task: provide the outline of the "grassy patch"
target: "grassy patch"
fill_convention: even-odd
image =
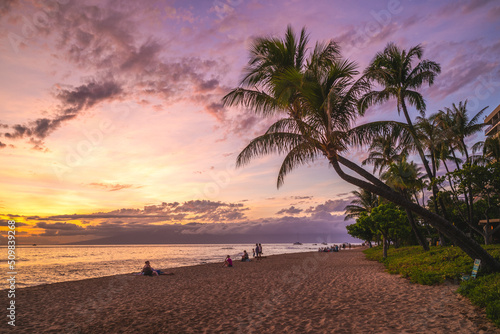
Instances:
[[[375,247],[364,251],[368,259],[375,260],[383,263],[390,274],[399,274],[412,282],[427,285],[439,284],[447,280],[459,281],[462,274],[470,274],[473,266],[473,260],[457,247],[432,247],[429,252],[424,252],[420,246],[397,248],[389,248],[387,259],[382,259],[382,247]],[[486,309],[486,315],[500,328],[500,273],[489,274],[480,269],[477,279],[461,283],[458,292],[467,297],[475,304]],[[500,259],[500,245],[490,245],[485,247],[496,259]]]

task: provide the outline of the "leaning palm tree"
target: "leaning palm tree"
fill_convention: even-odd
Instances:
[[[341,58],[335,42],[317,43],[313,51],[305,55],[307,35],[302,29],[301,38],[297,38],[289,26],[284,39],[272,38],[257,39],[254,43],[246,73],[239,86],[227,94],[223,99],[224,106],[243,106],[265,116],[282,117],[268,128],[265,133],[255,138],[242,150],[237,159],[237,166],[245,165],[256,157],[274,153],[283,153],[285,157],[278,174],[278,187],[283,184],[285,176],[299,165],[325,157],[342,179],[360,188],[383,197],[420,215],[437,229],[441,230],[471,257],[482,259],[485,266],[500,272],[500,263],[474,241],[466,236],[445,219],[406,199],[370,173],[345,157],[345,153],[352,145],[367,145],[375,135],[388,130],[388,122],[379,122],[353,127],[353,123],[358,115],[358,100],[370,87],[364,78],[357,81],[353,78],[358,74],[355,64]],[[343,168],[348,168],[353,173],[346,173]],[[392,127],[399,125],[392,121]]]
[[[366,213],[370,213],[372,209],[378,206],[379,204],[378,196],[370,192],[363,189],[359,189],[351,192],[355,197],[350,204],[345,207],[346,214],[344,220],[352,219],[355,218],[359,218],[361,214]]]

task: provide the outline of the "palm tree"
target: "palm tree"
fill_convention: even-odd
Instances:
[[[363,189],[359,189],[351,192],[355,197],[351,202],[351,204],[345,207],[346,214],[344,220],[352,219],[354,218],[358,219],[362,217],[367,217],[371,212],[375,208],[379,206],[379,200],[378,196],[370,192]],[[372,229],[361,226],[358,224],[353,224],[351,227],[347,226],[349,234],[359,238],[365,238],[370,248],[373,246],[371,242],[375,234]],[[351,230],[357,231],[359,235],[353,235]]]
[[[378,196],[370,192],[363,189],[359,189],[351,192],[355,197],[351,202],[351,204],[345,207],[346,214],[344,220],[355,218],[359,218],[362,213],[370,213],[372,209],[379,205]]]
[[[451,144],[452,149],[458,150],[466,158],[465,163],[471,163],[468,147],[466,143],[466,138],[471,136],[482,130],[486,125],[480,121],[480,118],[487,108],[487,106],[481,110],[473,117],[469,119],[467,108],[467,99],[465,102],[459,101],[458,107],[454,102],[451,109],[447,107],[439,111],[440,117],[438,118],[441,122],[441,127],[444,131],[444,134]]]
[[[500,161],[500,137],[486,137],[485,141],[481,141],[475,144],[472,148],[473,152],[481,152],[481,155],[474,155],[472,158],[474,162],[480,163],[484,164],[489,162]]]
[[[397,129],[393,129],[392,133],[389,135],[375,137],[369,147],[369,155],[366,159],[362,161],[362,165],[372,164],[374,174],[378,169],[380,175],[390,164],[401,160],[406,154],[404,150],[406,146],[398,142],[401,135],[401,131],[397,131]]]
[[[411,200],[411,195],[416,193],[419,189],[421,185],[420,168],[413,162],[408,163],[404,157],[401,161],[389,165],[388,170],[381,175],[381,176],[391,188],[395,189],[410,202]],[[420,232],[412,212],[408,209],[406,209],[409,224],[419,244],[425,251],[429,251],[429,246],[425,239]]]
[[[442,132],[450,146],[453,155],[455,150],[457,150],[465,157],[465,163],[471,164],[473,162],[469,154],[469,150],[465,139],[482,130],[485,125],[480,120],[480,118],[487,107],[486,107],[481,110],[473,117],[469,119],[467,108],[467,99],[465,102],[459,101],[458,107],[454,102],[451,109],[447,107],[439,111],[439,115],[436,119],[440,122]],[[464,192],[464,197],[467,208],[468,216],[468,224],[474,227],[474,198],[472,192],[472,187],[469,183],[468,188],[468,192]]]
[[[245,76],[238,87],[229,92],[223,99],[224,106],[240,105],[267,116],[283,116],[268,128],[267,132],[252,140],[238,155],[237,166],[241,166],[250,162],[255,157],[275,153],[282,153],[286,155],[279,171],[277,185],[281,186],[286,175],[299,165],[322,158],[326,158],[341,178],[349,183],[387,199],[420,215],[438,229],[442,231],[470,256],[474,258],[480,258],[486,266],[496,271],[500,271],[500,263],[496,260],[475,242],[466,236],[445,219],[404,198],[380,180],[356,164],[342,156],[350,146],[370,143],[375,134],[379,134],[388,128],[388,122],[377,122],[352,128],[352,123],[358,115],[358,99],[368,90],[369,86],[365,79],[353,80],[358,73],[354,63],[341,58],[335,43],[331,41],[325,44],[317,43],[311,54],[305,55],[306,35],[303,29],[299,40],[289,26],[283,40],[275,38],[263,38],[256,40],[251,50],[251,55]],[[355,175],[345,173],[341,165],[351,170]]]
[[[382,90],[378,91],[374,90],[367,93],[360,99],[359,106],[360,110],[365,111],[369,106],[382,103],[387,101],[391,98],[395,98],[397,102],[398,115],[402,110],[410,131],[415,141],[416,148],[421,158],[427,173],[430,179],[432,174],[422,148],[419,144],[416,132],[407,108],[407,103],[423,113],[427,107],[422,95],[416,90],[426,83],[432,85],[435,78],[441,71],[440,65],[432,61],[426,60],[422,60],[423,48],[420,44],[407,50],[409,51],[399,49],[394,43],[389,43],[386,47],[383,52],[377,54],[365,72],[366,77],[382,86]],[[416,58],[421,61],[413,67],[412,66]]]
[[[423,116],[417,116],[416,121],[416,128],[418,139],[423,148],[425,148],[431,161],[431,173],[432,178],[435,178],[440,164],[440,146],[439,146],[442,142],[440,132],[435,117],[426,118]]]
[[[407,51],[399,48],[393,43],[389,43],[386,47],[383,52],[378,52],[365,72],[365,77],[377,83],[383,88],[379,91],[375,90],[366,93],[359,102],[359,107],[361,111],[365,111],[369,106],[376,104],[380,104],[392,98],[396,98],[398,115],[402,110],[414,142],[414,146],[420,157],[425,168],[429,180],[432,184],[433,179],[433,174],[425,155],[422,145],[419,140],[417,132],[413,124],[407,108],[407,102],[410,106],[414,106],[423,114],[427,106],[421,94],[416,90],[425,84],[432,85],[436,77],[441,71],[440,64],[429,60],[422,60],[423,52],[423,48],[420,44],[411,48]],[[438,186],[433,183],[432,187],[433,197],[439,200],[434,202],[434,210],[438,213],[438,201],[445,219],[447,216],[446,207],[442,201],[438,196]],[[441,238],[441,244],[445,244],[444,238]],[[419,63],[414,64],[418,59]]]

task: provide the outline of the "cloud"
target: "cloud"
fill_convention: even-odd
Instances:
[[[11,139],[19,139],[29,137],[31,143],[35,145],[35,148],[43,145],[42,140],[48,136],[65,122],[73,119],[78,116],[81,111],[88,109],[100,102],[117,97],[122,91],[120,86],[115,82],[108,80],[99,83],[92,79],[90,82],[73,88],[61,89],[57,92],[56,97],[60,102],[57,113],[53,118],[40,118],[25,124],[17,124],[10,127],[13,131],[4,133],[5,137]]]
[[[63,230],[83,230],[85,229],[77,225],[69,223],[58,223],[60,222],[54,223],[40,222],[36,224],[36,227],[41,228],[48,230],[50,229]]]
[[[72,89],[61,89],[57,94],[57,98],[62,104],[63,113],[72,115],[84,110],[92,107],[99,102],[118,96],[122,91],[121,85],[110,79],[97,82],[94,80],[88,83]]]
[[[221,221],[237,221],[245,218],[245,211],[250,210],[241,203],[233,203],[217,202],[206,200],[191,200],[183,203],[175,202],[164,202],[158,205],[152,205],[144,206],[143,209],[135,209],[125,208],[112,211],[89,214],[57,215],[46,218],[37,217],[36,219],[63,220],[96,219],[108,219],[119,218],[128,223],[130,219],[144,219],[149,223],[161,221],[171,221],[180,222],[197,220],[206,222]]]
[[[89,5],[79,2],[72,2],[64,6],[60,6],[48,16],[47,26],[58,29],[37,30],[36,33],[47,34],[47,45],[38,45],[31,39],[30,47],[39,47],[41,52],[49,51],[58,63],[66,63],[84,72],[86,77],[95,78],[77,87],[59,83],[60,89],[53,95],[58,103],[56,109],[48,111],[53,115],[11,125],[4,137],[10,140],[29,138],[40,141],[34,145],[43,146],[42,140],[49,136],[66,122],[79,116],[83,110],[91,109],[101,102],[110,101],[116,98],[142,101],[152,97],[166,103],[185,101],[201,104],[208,111],[214,111],[222,93],[218,73],[223,72],[220,64],[215,60],[189,56],[175,56],[176,52],[170,52],[169,42],[161,41],[153,35],[156,29],[150,29],[152,24],[160,19],[159,13],[155,8],[141,5],[133,1],[127,1],[117,8],[112,2]],[[36,7],[24,6],[10,6],[11,3],[5,3],[3,8],[11,8],[12,17],[19,18],[32,11],[36,11]],[[161,104],[155,104],[155,110],[162,109]],[[187,9],[182,15],[187,18]]]
[[[39,237],[67,237],[99,240],[98,243],[117,243],[212,242],[247,242],[257,240],[268,242],[294,242],[298,238],[304,242],[318,242],[325,238],[333,242],[339,242],[346,237],[344,216],[333,214],[346,204],[341,200],[335,201],[329,200],[324,203],[305,210],[292,206],[279,211],[278,216],[256,219],[248,219],[244,213],[249,209],[241,203],[230,203],[205,200],[193,200],[184,202],[165,202],[155,205],[147,205],[141,209],[125,208],[108,212],[100,212],[89,214],[60,215],[48,217],[32,216],[24,218],[28,225],[44,230]],[[68,239],[56,239],[62,242]]]
[[[212,102],[205,106],[205,110],[207,113],[211,115],[220,122],[224,122],[226,118],[226,110],[220,102]]]
[[[337,200],[327,200],[324,204],[320,204],[315,207],[312,206],[304,212],[314,214],[325,213],[338,212],[342,212],[346,211],[344,209],[346,205],[350,204],[350,200],[339,199]]]
[[[195,92],[198,93],[204,93],[208,92],[213,91],[219,87],[219,81],[216,79],[210,79],[205,81],[203,80],[197,82],[197,86],[195,88]]]
[[[298,200],[312,199],[315,196],[292,196],[293,199]]]
[[[291,208],[285,208],[278,211],[277,214],[281,215],[284,214],[288,214],[293,215],[298,214],[304,210],[297,208],[293,206],[289,207]]]
[[[18,2],[18,0],[2,0],[0,3],[0,18],[5,15],[11,10],[12,6]]]
[[[474,11],[479,9],[490,3],[495,3],[495,0],[459,0],[444,6],[436,12],[443,15],[445,14],[450,15],[450,13],[454,13],[458,11],[464,14],[469,14]]]
[[[45,230],[40,236],[79,236],[86,235],[90,234],[86,228],[70,223],[66,223],[55,222],[57,223],[38,222],[35,227],[41,228]]]
[[[89,185],[95,187],[110,191],[116,191],[124,189],[133,188],[131,187],[138,188],[130,184],[118,184],[98,183],[89,183]]]
[[[94,239],[83,243],[112,244],[134,243],[139,244],[164,243],[220,243],[291,242],[299,240],[306,242],[342,242],[346,239],[356,241],[345,235],[345,222],[339,218],[319,219],[315,220],[304,218],[284,217],[245,221],[236,223],[199,223],[154,225],[142,223],[129,224],[122,221],[108,221],[95,225],[89,225],[82,227],[68,223],[58,225],[54,224],[42,225],[48,228],[39,237],[58,237],[58,240],[67,240],[60,237],[73,237],[77,236]]]
[[[170,19],[175,19],[181,21],[186,21],[192,23],[196,20],[196,19],[193,13],[189,10],[185,8],[176,8],[172,6],[168,5],[166,5],[164,10],[167,18]]]

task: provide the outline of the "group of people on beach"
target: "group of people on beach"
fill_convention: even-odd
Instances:
[[[151,267],[150,261],[145,261],[145,264],[140,273],[141,275],[152,276],[167,275],[171,275],[174,273],[165,273],[160,270],[156,270]],[[253,257],[258,260],[262,259],[262,253],[263,255],[262,246],[260,243],[256,243],[256,247],[253,250]],[[231,255],[227,255],[223,264],[224,267],[233,267],[233,262],[230,256]],[[251,262],[249,255],[245,249],[242,254],[241,262]]]
[[[341,245],[334,245],[327,247],[320,247],[318,250],[318,252],[337,252],[342,249],[345,250],[347,246],[350,250],[351,249],[351,245],[350,243],[346,245],[345,243]]]
[[[263,255],[262,246],[260,243],[256,243],[256,244],[255,248],[251,249],[253,250],[253,257],[257,259],[258,260],[262,259],[262,253]],[[223,264],[224,267],[232,267],[233,265],[230,255],[227,255]],[[249,262],[251,261],[249,257],[249,255],[246,250],[244,250],[241,258],[241,262]]]
[[[253,250],[253,257],[259,260],[262,258],[263,250],[262,252],[262,247],[261,243],[256,243],[256,247]]]

